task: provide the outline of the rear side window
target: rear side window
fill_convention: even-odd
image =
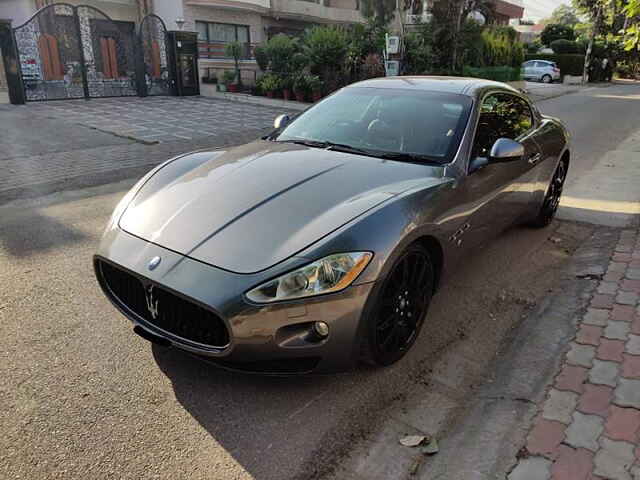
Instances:
[[[473,156],[488,156],[493,145],[499,138],[506,138],[517,140],[533,128],[534,120],[530,106],[525,100],[517,96],[506,93],[496,93],[485,97],[481,106],[481,110],[473,151]]]

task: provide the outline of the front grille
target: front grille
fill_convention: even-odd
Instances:
[[[229,344],[229,337],[227,329],[222,319],[212,312],[196,304],[177,295],[150,281],[141,279],[104,261],[98,260],[99,271],[106,286],[115,300],[136,314],[148,323],[173,335],[194,342],[213,347],[223,347]],[[157,308],[155,318],[152,313],[153,307]],[[152,297],[147,293],[152,286]],[[151,299],[151,309],[147,303]]]

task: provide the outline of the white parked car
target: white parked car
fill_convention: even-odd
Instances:
[[[551,83],[555,81],[559,81],[561,78],[561,74],[560,70],[555,62],[544,60],[531,60],[526,62],[522,65],[524,73],[524,79],[527,80],[540,81],[546,83]]]

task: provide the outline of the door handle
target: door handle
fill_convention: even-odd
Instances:
[[[539,153],[535,153],[537,154],[533,154],[528,157],[527,160],[529,164],[534,165],[538,162],[539,162],[542,157],[543,156]]]

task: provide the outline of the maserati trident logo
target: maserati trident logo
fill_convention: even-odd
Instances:
[[[159,313],[158,306],[158,299],[154,298],[154,287],[155,286],[151,285],[145,289],[145,293],[147,308],[149,312],[154,320],[158,317]]]
[[[154,270],[161,262],[161,257],[159,256],[154,256],[149,262],[148,266],[149,270]]]

